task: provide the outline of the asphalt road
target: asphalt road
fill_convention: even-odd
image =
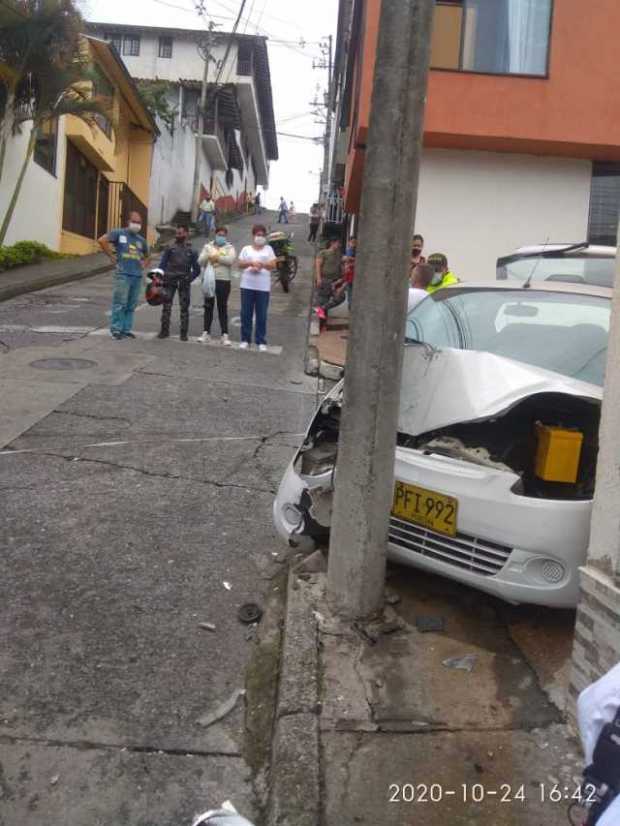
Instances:
[[[156,341],[159,311],[144,305],[137,313],[138,340],[116,342],[105,333],[112,285],[108,274],[0,303],[0,384],[4,387],[0,427],[1,553],[0,606],[0,826],[186,826],[197,813],[231,799],[246,816],[260,817],[260,763],[246,737],[244,699],[220,721],[206,727],[198,722],[245,686],[248,664],[258,676],[253,694],[261,696],[256,634],[236,618],[242,603],[277,601],[280,580],[274,555],[282,549],[270,523],[273,493],[317,399],[317,382],[302,373],[311,278],[311,247],[300,242],[301,272],[289,295],[274,287],[269,324],[270,353],[261,354],[177,340]],[[230,227],[236,248],[249,239],[249,218]],[[190,334],[201,333],[201,296],[195,288]],[[60,357],[61,370],[31,363]],[[234,291],[231,314],[238,317],[238,290]],[[172,333],[178,332],[178,311],[174,308]],[[215,632],[198,627],[201,622],[214,624]],[[232,337],[238,339],[238,320],[233,320]]]

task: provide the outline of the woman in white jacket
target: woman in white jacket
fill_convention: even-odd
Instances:
[[[199,264],[204,267],[211,263],[215,271],[215,297],[204,297],[204,331],[199,340],[204,343],[209,342],[213,319],[215,302],[217,302],[218,317],[222,336],[222,344],[229,347],[231,343],[228,333],[228,304],[231,288],[231,270],[236,258],[236,252],[234,246],[228,242],[228,231],[226,227],[218,227],[213,241],[206,244],[199,257]]]

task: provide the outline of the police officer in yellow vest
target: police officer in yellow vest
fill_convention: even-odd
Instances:
[[[447,257],[443,254],[439,253],[434,253],[428,257],[427,262],[435,270],[435,275],[428,287],[426,288],[428,293],[432,293],[439,289],[455,284],[459,283],[459,279],[449,270],[448,261]]]

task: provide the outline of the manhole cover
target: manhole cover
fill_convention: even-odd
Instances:
[[[42,359],[31,362],[30,366],[37,369],[60,370],[76,370],[89,369],[97,366],[97,362],[85,359],[63,358],[50,358],[46,359]]]

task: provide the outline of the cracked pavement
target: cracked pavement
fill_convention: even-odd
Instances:
[[[0,587],[0,826],[183,826],[197,813],[230,799],[260,826],[262,804],[255,756],[247,757],[244,703],[206,730],[196,722],[244,685],[246,670],[258,647],[236,616],[242,603],[277,601],[280,587],[272,554],[281,549],[270,520],[274,491],[316,403],[317,385],[302,372],[310,286],[309,247],[300,243],[301,275],[287,297],[275,286],[270,315],[270,342],[284,347],[280,356],[144,339],[120,342],[70,330],[104,327],[111,293],[111,276],[99,276],[0,304],[0,380],[6,390],[0,424],[1,551],[4,564]],[[97,366],[86,370],[35,370],[30,362],[52,356],[95,361]],[[136,313],[138,331],[156,331],[160,312],[147,307]],[[191,335],[200,334],[200,295],[194,290]],[[231,226],[233,241],[246,243],[247,220]],[[204,633],[200,622],[214,623],[216,631]],[[261,697],[261,683],[253,685],[252,697]],[[238,290],[230,314],[238,315]]]

